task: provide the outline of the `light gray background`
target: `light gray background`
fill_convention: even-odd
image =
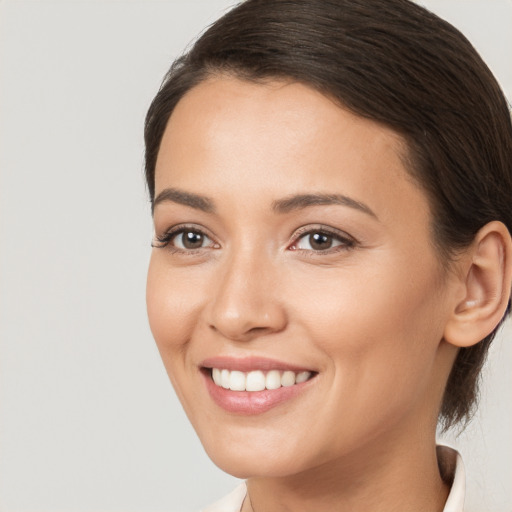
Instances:
[[[205,456],[172,391],[148,329],[145,313],[145,277],[151,234],[150,213],[142,176],[142,126],[146,109],[170,63],[194,37],[234,2],[223,0],[186,1],[0,0],[0,288],[1,292],[0,401],[0,508],[1,512],[192,511],[225,494],[237,481],[219,471]],[[464,453],[468,474],[468,512],[512,512],[512,377],[512,333],[509,325],[506,334],[496,341],[486,376],[482,408],[470,428],[458,439],[451,439]],[[494,71],[510,99],[512,91],[512,2],[508,0],[424,0],[424,4],[454,23],[471,39]]]

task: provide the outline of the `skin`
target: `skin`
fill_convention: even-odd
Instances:
[[[155,239],[148,275],[147,302],[150,325],[169,377],[210,458],[224,471],[248,480],[249,497],[242,510],[442,511],[449,490],[440,478],[435,451],[435,430],[439,403],[458,347],[445,341],[444,330],[453,323],[454,306],[464,298],[463,273],[444,270],[431,240],[431,214],[425,193],[411,180],[404,166],[405,144],[392,130],[347,112],[321,94],[302,84],[278,82],[255,84],[228,77],[216,77],[197,85],[178,103],[165,130],[156,167],[156,197],[168,188],[208,197],[215,211],[205,211],[172,199],[158,201],[154,209]],[[319,372],[302,394],[260,415],[244,416],[226,412],[210,399],[199,366],[205,358],[219,356],[265,356]],[[373,214],[349,204],[322,204],[275,212],[273,202],[298,194],[342,194],[366,206]],[[199,249],[185,249],[178,235],[166,245],[157,241],[171,228],[182,224],[207,236]],[[333,247],[323,252],[312,248],[306,231],[318,232],[320,226],[338,234]]]

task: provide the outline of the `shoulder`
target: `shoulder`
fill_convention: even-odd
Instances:
[[[244,482],[238,486],[230,493],[224,497],[220,500],[209,506],[203,509],[201,512],[240,512],[241,508],[247,492],[246,486]]]

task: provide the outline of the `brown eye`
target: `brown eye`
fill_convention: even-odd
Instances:
[[[205,235],[199,232],[193,231],[183,231],[177,234],[176,234],[173,240],[173,246],[183,249],[197,249],[203,247],[205,240],[209,240]]]
[[[323,250],[328,249],[332,246],[333,242],[333,236],[321,233],[315,233],[309,235],[308,240],[310,247],[315,250]]]
[[[303,234],[298,238],[296,243],[292,247],[293,250],[302,250],[316,252],[329,251],[327,250],[337,248],[342,249],[346,249],[354,247],[355,241],[347,236],[345,237],[340,234],[319,230],[312,230]]]
[[[202,249],[216,249],[220,247],[208,236],[202,230],[190,227],[179,227],[179,226],[160,235],[156,235],[151,247],[160,248],[169,248],[171,251],[184,253],[195,250]]]

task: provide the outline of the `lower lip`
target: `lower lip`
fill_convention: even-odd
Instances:
[[[216,385],[209,374],[209,372],[202,372],[209,393],[214,402],[223,409],[229,412],[244,415],[254,415],[261,414],[290,400],[306,390],[309,385],[314,378],[299,384],[291,386],[283,386],[274,390],[265,390],[252,392],[242,391],[233,391]]]

